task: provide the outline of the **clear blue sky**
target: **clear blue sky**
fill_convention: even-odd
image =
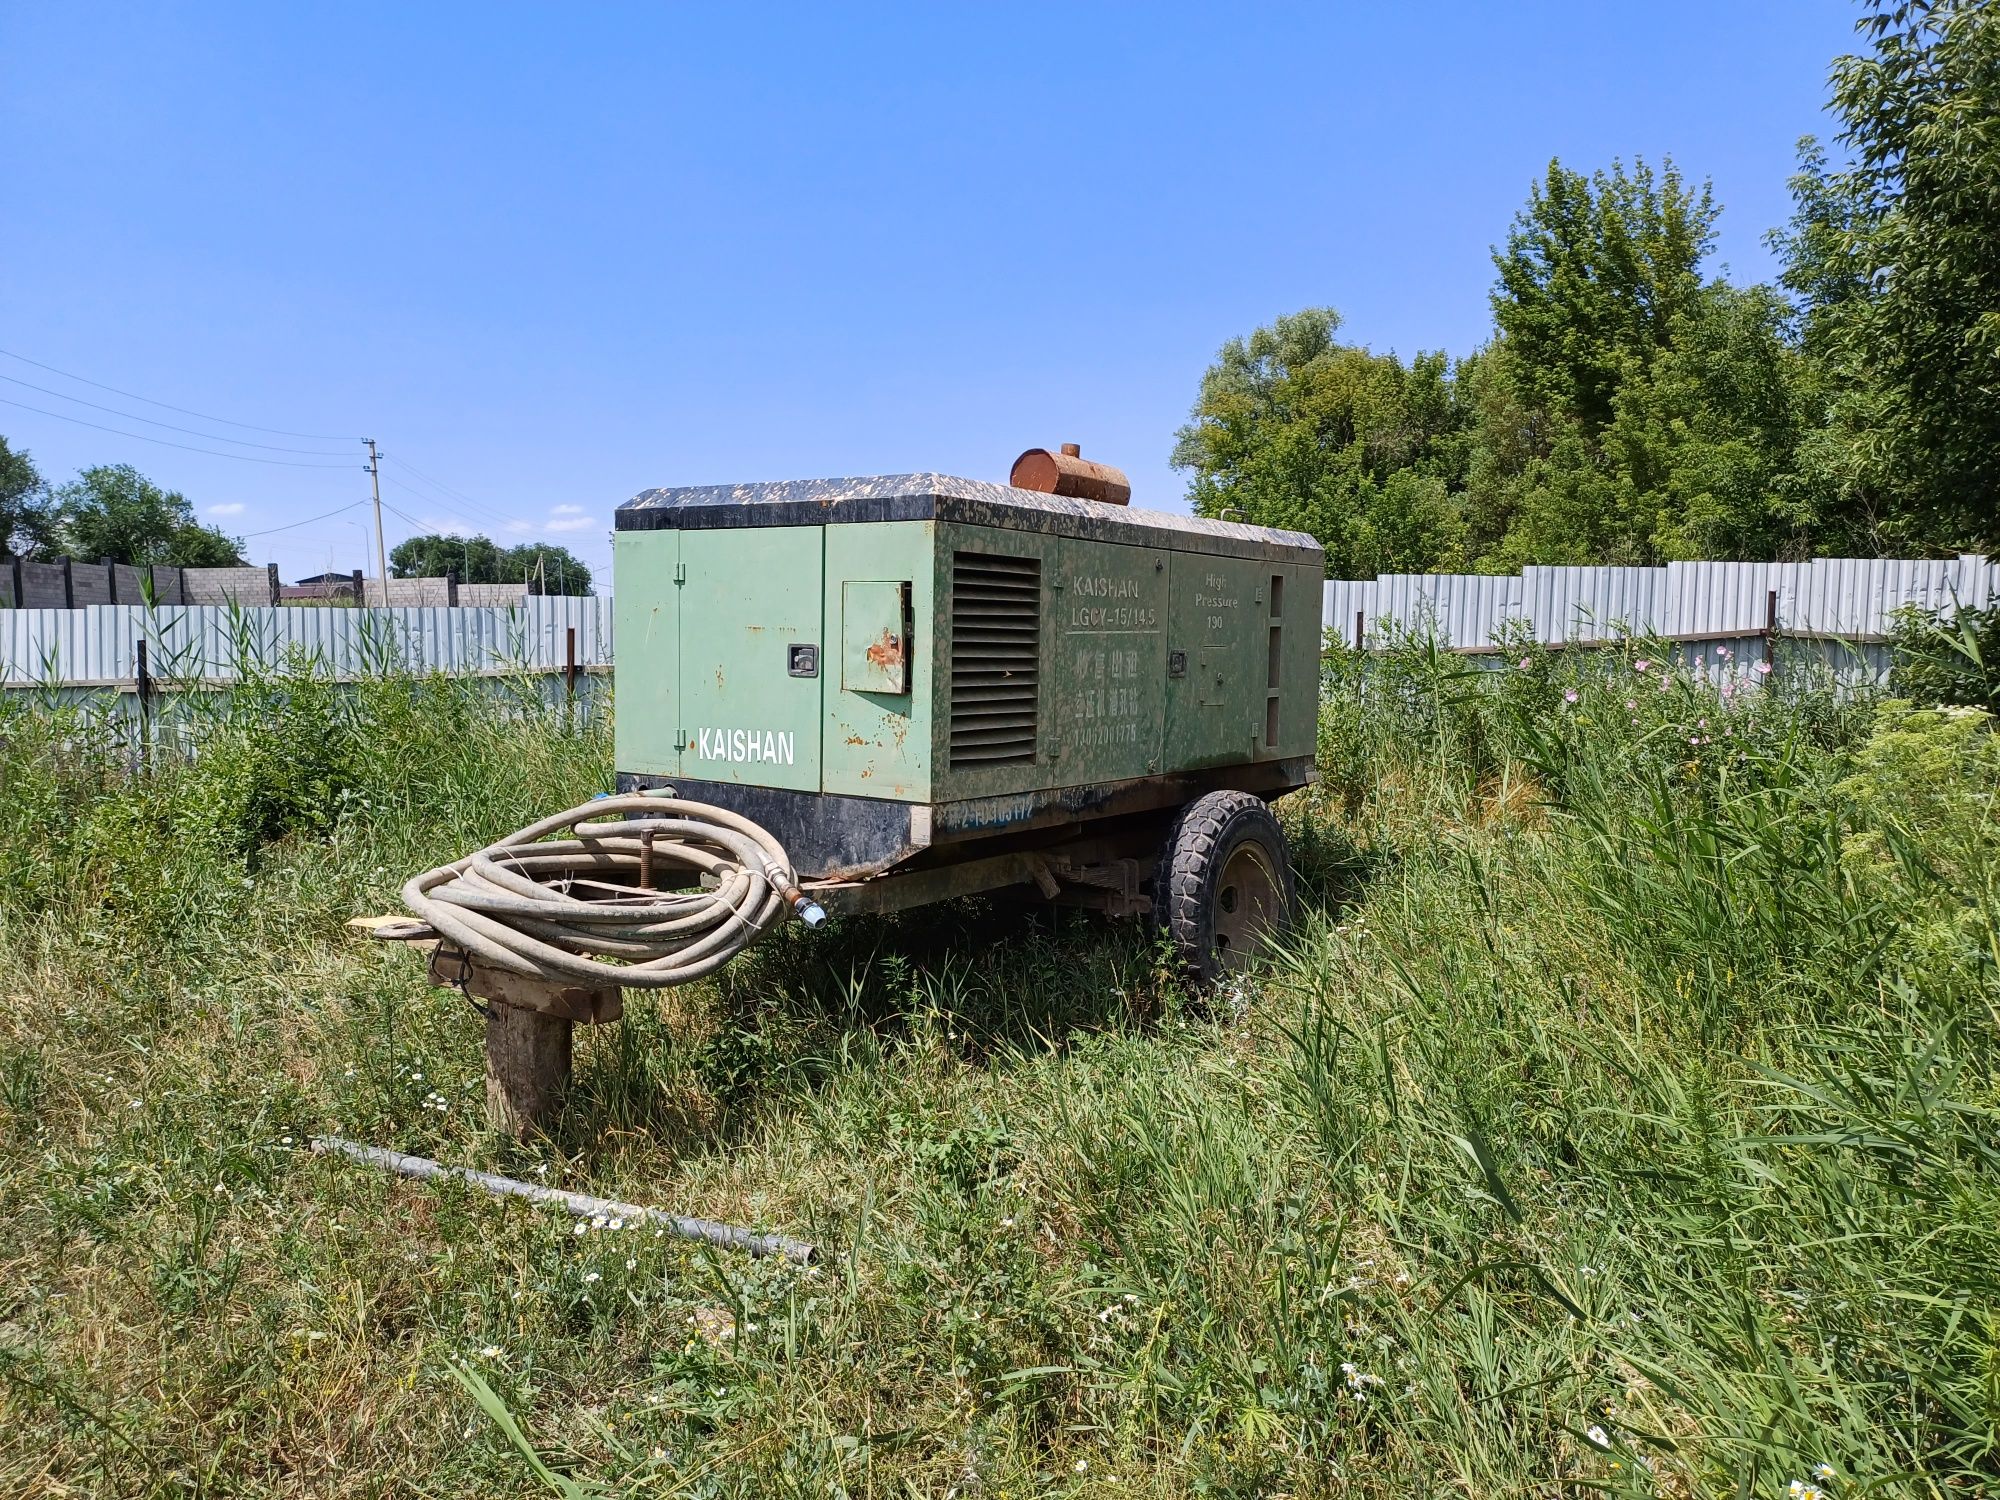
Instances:
[[[933,469],[998,480],[1021,448],[1070,440],[1132,474],[1138,503],[1178,509],[1184,485],[1166,461],[1205,365],[1223,340],[1303,305],[1336,305],[1351,337],[1380,349],[1468,351],[1488,334],[1489,250],[1552,155],[1577,168],[1670,153],[1723,202],[1720,258],[1739,280],[1770,274],[1761,234],[1784,219],[1795,137],[1821,132],[1828,62],[1851,46],[1854,9],[1839,3],[795,7],[242,4],[0,5],[0,347],[157,401],[264,427],[382,441],[386,500],[418,523],[553,537],[606,566],[612,507],[649,485]],[[354,467],[269,467],[160,447],[0,404],[0,429],[58,481],[89,462],[133,462],[234,533],[262,532],[367,498],[358,446],[294,439],[180,416],[0,358],[0,373],[209,434],[352,455]],[[248,543],[291,576],[366,564],[366,506]],[[0,382],[0,397],[195,446],[228,447]]]

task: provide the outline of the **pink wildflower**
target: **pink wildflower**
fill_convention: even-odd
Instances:
[[[1530,668],[1531,664],[1531,658],[1523,656],[1519,663],[1519,669],[1526,670]]]
[[[1647,672],[1650,668],[1651,664],[1649,659],[1640,658],[1635,663],[1635,670],[1641,673]]]
[[[1574,704],[1580,699],[1577,690],[1571,689],[1565,692],[1564,697],[1565,703]]]
[[[1628,711],[1635,711],[1637,706],[1636,699],[1628,699],[1625,705]]]
[[[1731,657],[1731,653],[1730,648],[1723,646],[1717,646],[1715,653],[1718,659],[1726,661]]]
[[[1772,670],[1771,664],[1767,661],[1759,661],[1756,665],[1755,670],[1761,675],[1768,675]]]

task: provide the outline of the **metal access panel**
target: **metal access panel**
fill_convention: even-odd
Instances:
[[[710,781],[818,791],[821,785],[822,676],[827,669],[822,632],[824,526],[690,530],[680,533],[679,700],[678,708],[679,774]]]
[[[1166,677],[1166,759],[1170,769],[1183,770],[1258,758],[1262,753],[1267,714],[1267,609],[1264,598],[1270,569],[1260,561],[1176,552],[1171,555],[1170,615],[1174,660]]]
[[[615,726],[616,765],[622,770],[636,774],[670,776],[679,774],[679,616],[681,584],[677,583],[682,533],[676,530],[624,531],[615,536],[614,639],[625,643],[628,654],[618,669]]]
[[[1266,597],[1265,643],[1266,729],[1262,752],[1269,758],[1312,757],[1317,752],[1321,649],[1324,636],[1321,615],[1324,575],[1320,567],[1270,563],[1270,591]]]
[[[930,522],[852,523],[824,527],[825,614],[821,636],[828,644],[830,672],[823,688],[823,762],[821,790],[833,794],[915,801],[928,799],[931,789],[931,716],[936,666],[934,525]]]

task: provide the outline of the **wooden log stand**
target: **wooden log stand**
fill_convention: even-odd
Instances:
[[[426,924],[394,917],[357,919],[349,924],[378,940],[410,943],[429,948],[428,975],[434,984],[458,990],[477,1003],[486,1020],[485,1073],[487,1116],[493,1129],[523,1140],[556,1110],[571,1078],[573,1026],[614,1022],[622,1017],[622,988],[593,988],[528,977],[486,963],[459,949]]]
[[[617,987],[591,988],[523,976],[489,964],[467,954],[448,941],[439,941],[430,953],[429,976],[435,984],[459,989],[470,998],[485,1002],[485,1090],[489,1122],[494,1129],[522,1139],[554,1112],[571,1078],[573,1026],[614,1022],[622,1017],[622,990]]]

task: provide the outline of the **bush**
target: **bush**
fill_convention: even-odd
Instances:
[[[1982,610],[1960,610],[1953,614],[1908,609],[1898,613],[1892,632],[1891,690],[1920,704],[1966,706],[2000,714],[2000,605]]]

